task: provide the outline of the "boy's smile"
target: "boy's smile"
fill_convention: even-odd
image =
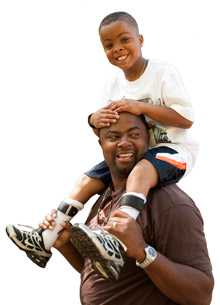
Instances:
[[[130,80],[134,80],[140,77],[144,70],[145,60],[142,56],[141,48],[143,44],[143,37],[138,33],[136,28],[130,24],[123,20],[119,20],[111,23],[107,25],[102,26],[100,30],[100,38],[105,52],[107,57],[111,64],[112,64],[123,70],[127,79]]]

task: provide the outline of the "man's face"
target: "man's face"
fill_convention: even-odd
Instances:
[[[143,37],[137,33],[137,29],[132,25],[125,21],[120,20],[111,23],[100,28],[100,38],[106,55],[111,64],[116,66],[124,71],[135,68],[135,64],[142,58],[141,49],[143,42]]]
[[[120,118],[116,123],[107,128],[100,129],[100,144],[102,148],[104,157],[109,167],[112,174],[117,174],[126,178],[136,163],[142,158],[143,154],[147,151],[148,147],[148,133],[144,124],[139,117],[128,113],[121,113]]]

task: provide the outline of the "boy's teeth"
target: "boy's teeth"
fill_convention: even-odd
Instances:
[[[118,60],[120,61],[126,59],[127,56],[122,56],[118,57]]]

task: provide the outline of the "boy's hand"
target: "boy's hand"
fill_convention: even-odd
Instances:
[[[118,112],[113,110],[108,106],[107,106],[100,109],[91,115],[90,119],[90,123],[98,129],[101,128],[110,126],[112,123],[116,123],[119,118]]]
[[[63,227],[62,231],[60,231],[59,235],[53,247],[57,249],[61,249],[64,245],[70,241],[71,236],[70,229],[71,225],[68,223],[67,223],[62,226]],[[45,230],[46,229],[52,230],[55,226],[56,210],[52,210],[50,214],[46,215],[46,216],[42,222],[42,223],[39,224],[39,227]]]
[[[135,100],[127,99],[123,99],[119,101],[114,101],[109,104],[108,107],[113,111],[118,113],[123,112],[127,112],[131,113],[135,115],[139,115],[142,114],[141,105],[142,107],[142,102],[137,101]]]

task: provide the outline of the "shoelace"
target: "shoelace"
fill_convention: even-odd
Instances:
[[[23,240],[28,242],[29,245],[35,247],[35,248],[37,247],[43,250],[45,250],[42,248],[41,241],[41,237],[38,232],[34,231],[36,232],[31,231],[33,232],[24,231],[22,232],[23,234]]]
[[[111,256],[113,256],[117,259],[122,259],[122,257],[120,249],[120,245],[118,241],[113,238],[109,235],[104,233],[105,232],[99,232],[102,234],[98,234],[97,237],[102,244],[105,249],[109,254]]]

